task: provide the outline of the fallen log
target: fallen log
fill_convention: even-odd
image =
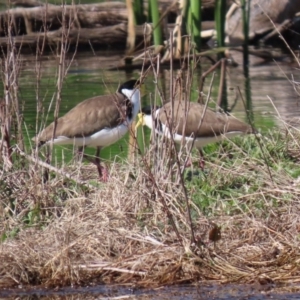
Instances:
[[[106,3],[83,5],[67,5],[63,6],[53,5],[48,5],[26,8],[20,8],[9,9],[0,13],[0,36],[6,36],[11,19],[13,25],[11,35],[20,35],[29,34],[36,32],[56,30],[61,27],[64,19],[64,22],[67,27],[86,28],[91,28],[115,25],[127,21],[127,12],[125,3],[115,2]]]
[[[43,32],[37,33],[33,33],[29,35],[17,36],[12,38],[13,44],[17,47],[26,46],[35,47],[44,44],[52,46],[60,43],[62,39],[62,34],[66,38],[67,42],[72,45],[81,44],[87,45],[91,43],[105,46],[112,45],[119,45],[125,48],[127,36],[127,24],[119,24],[117,25],[104,27],[102,28],[86,28],[76,29],[76,28],[65,31],[60,28],[60,29],[53,31]],[[141,41],[144,40],[144,26],[136,26],[135,30],[136,30],[137,41]],[[9,37],[0,37],[0,47],[4,48],[9,42]],[[151,32],[147,34],[146,39],[151,38]]]
[[[43,6],[47,3],[37,0],[12,0],[10,1],[11,5],[22,7],[30,7]]]

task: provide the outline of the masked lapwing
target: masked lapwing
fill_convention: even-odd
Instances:
[[[242,134],[254,133],[255,131],[251,126],[225,113],[217,112],[198,103],[179,101],[174,101],[173,104],[169,102],[160,107],[147,107],[143,108],[141,113],[138,114],[138,121],[136,125],[136,128],[142,125],[145,125],[158,134],[162,134],[168,138],[172,137],[175,143],[180,144],[184,143],[188,148],[190,150],[192,146],[198,149],[201,157],[199,163],[200,167],[203,169],[204,165],[203,154],[201,148],[210,143],[216,142],[226,138],[230,138]]]
[[[95,159],[91,160],[97,167],[100,176],[100,180],[107,181],[108,177],[107,171],[104,167],[100,165],[100,150],[104,147],[108,146],[116,142],[126,134],[131,124],[135,119],[140,109],[140,99],[139,80],[129,80],[121,85],[116,93],[108,95],[102,95],[87,99],[77,105],[63,116],[57,119],[56,127],[54,132],[54,122],[39,133],[33,140],[37,143],[39,147],[46,144],[62,145],[71,144],[82,149],[87,146],[96,148],[96,152]]]

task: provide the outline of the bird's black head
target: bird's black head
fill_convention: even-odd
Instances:
[[[134,90],[140,83],[140,80],[130,80],[128,81],[127,81],[120,86],[118,90],[118,92],[122,93],[120,92],[124,89],[130,90]]]
[[[152,115],[150,114],[160,108],[159,106],[152,105],[150,106],[146,106],[142,108],[141,112],[146,115]]]

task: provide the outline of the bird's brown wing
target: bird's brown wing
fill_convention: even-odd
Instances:
[[[208,108],[207,108],[203,116],[204,109],[203,105],[196,103],[186,103],[182,101],[175,101],[173,105],[173,121],[172,130],[176,130],[177,133],[182,135],[189,136],[193,135],[196,137],[205,137],[214,135],[218,135],[230,132],[237,131],[247,133],[252,133],[252,128],[247,124],[223,113],[217,113]],[[171,124],[171,102],[165,104],[160,111],[159,118],[162,123],[167,124]]]
[[[88,99],[80,103],[63,116],[58,119],[54,138],[55,137],[64,136],[71,138],[88,136],[104,128],[111,128],[116,126],[123,122],[128,112],[127,108],[129,100],[124,98],[123,94],[117,93],[112,95],[98,96]],[[53,121],[49,126],[44,129],[36,138],[39,142],[44,142],[52,138],[54,123]]]

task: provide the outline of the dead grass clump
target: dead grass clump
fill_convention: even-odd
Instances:
[[[148,192],[139,184],[145,180],[138,177],[135,182],[131,180],[126,185],[119,179],[126,177],[125,170],[119,169],[118,174],[112,170],[111,180],[108,184],[88,193],[81,191],[75,186],[62,180],[52,180],[46,184],[37,183],[39,179],[33,176],[29,182],[21,179],[18,183],[20,188],[13,191],[13,200],[26,198],[15,211],[7,208],[8,203],[4,196],[0,202],[5,206],[1,217],[7,224],[1,231],[2,236],[6,236],[5,240],[0,249],[1,265],[1,286],[11,286],[17,284],[37,284],[46,286],[77,285],[93,281],[109,283],[116,282],[139,282],[147,277],[147,273],[155,274],[161,269],[170,272],[169,266],[177,261],[176,257],[183,255],[182,250],[171,228],[159,203],[145,201]],[[24,221],[24,217],[36,204],[39,208],[38,218],[32,219],[29,224]],[[11,190],[17,187],[17,182],[14,186],[7,175],[2,182],[10,185]],[[43,185],[43,197],[37,199],[36,192],[39,185]],[[61,199],[59,190],[64,186],[68,197]],[[18,227],[17,231],[11,239],[7,233]],[[46,221],[41,222],[42,211]],[[139,177],[146,175],[141,173],[135,175]]]
[[[183,186],[178,181],[177,163],[171,160],[169,167],[161,162],[154,151],[132,163],[115,164],[111,165],[111,177],[107,185],[96,183],[94,188],[80,186],[75,182],[53,174],[47,183],[43,183],[40,174],[33,165],[23,166],[28,172],[16,170],[2,174],[1,187],[1,222],[0,269],[0,287],[9,287],[20,285],[64,286],[103,283],[128,283],[141,286],[153,286],[205,280],[214,280],[220,282],[291,282],[299,280],[298,262],[300,258],[299,245],[300,218],[298,214],[300,189],[296,179],[291,176],[299,167],[289,155],[289,150],[277,144],[286,142],[284,136],[274,138],[270,133],[263,141],[264,158],[254,145],[256,141],[252,137],[237,139],[223,143],[219,150],[206,154],[207,166],[205,172],[192,171],[192,176],[184,181],[190,205],[196,245],[193,245]],[[221,240],[211,243],[208,237],[214,223],[221,227]],[[83,174],[89,174],[95,171],[93,166],[85,165]],[[273,154],[275,147],[282,152]],[[198,157],[193,155],[193,160],[198,161]]]

